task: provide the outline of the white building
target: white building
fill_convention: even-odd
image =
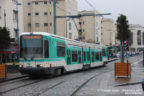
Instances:
[[[143,49],[144,45],[144,27],[138,24],[136,25],[137,24],[133,25],[135,24],[131,25],[130,26],[130,30],[132,33],[132,45],[130,46],[130,50],[133,52],[137,52]]]
[[[6,26],[10,31],[10,37],[15,39],[16,41],[17,33],[17,14],[18,12],[19,21],[19,33],[23,32],[23,9],[22,0],[18,0],[19,4],[20,5],[16,5],[17,0],[0,0],[0,26],[2,27]],[[17,10],[16,6],[17,8],[18,6],[18,11]]]

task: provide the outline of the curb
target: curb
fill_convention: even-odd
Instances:
[[[23,76],[21,76],[9,79],[5,78],[7,79],[0,79],[0,83],[1,83],[13,80],[24,78],[29,76],[25,75]]]

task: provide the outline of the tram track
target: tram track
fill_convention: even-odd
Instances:
[[[79,91],[93,79],[97,76],[101,75],[107,72],[114,71],[109,67],[103,67],[99,69],[97,69],[98,73],[96,74],[90,75],[92,76],[88,78],[90,79],[88,79],[81,84],[75,89],[77,90],[74,90],[72,94],[68,95],[71,96],[76,96]],[[52,83],[52,85],[48,86],[46,87],[48,88],[41,88],[41,90],[32,96],[39,96],[47,92],[48,91],[55,89],[57,87],[65,82],[68,82],[66,81],[63,79],[65,76],[67,77],[68,75],[64,75],[59,77],[62,79],[64,80],[62,80],[59,82],[57,80],[57,83]],[[48,80],[46,79],[40,79],[42,80],[33,81],[29,83],[27,81],[27,84],[24,84],[13,88],[7,89],[9,90],[0,91],[0,95],[4,94],[11,91],[21,88],[31,85],[36,84],[34,83],[38,83],[44,80]],[[16,79],[20,81],[17,82],[22,81],[29,80],[31,79],[24,78],[22,79]],[[94,71],[92,70],[88,71],[82,71],[82,73],[92,73],[89,71]],[[132,62],[135,61],[133,58],[130,58],[130,59]],[[112,62],[107,65],[112,65],[115,63],[113,62]],[[16,82],[18,81],[12,80],[12,82]],[[8,84],[10,84],[10,82],[5,82]],[[50,78],[53,80],[53,79],[56,80],[54,78]],[[105,71],[100,71],[100,70],[104,70]],[[137,60],[139,60],[138,58]]]
[[[79,86],[70,96],[76,96],[77,93],[87,84],[93,79],[97,76],[98,76],[107,72],[113,71],[111,70],[106,70],[106,71],[99,73],[91,77]]]
[[[25,76],[17,77],[16,78],[8,79],[1,81],[0,80],[0,84],[3,83],[11,81],[16,81],[14,80],[22,79],[28,77],[28,75]]]
[[[88,79],[77,88],[70,96],[76,96],[79,91],[86,85],[93,79],[97,76],[101,75],[105,73],[113,71],[114,70],[105,70],[105,71],[97,74],[93,76]],[[128,58],[133,61],[135,61],[132,59],[136,57],[130,57],[132,58]],[[111,62],[117,61],[119,60],[115,60]],[[113,64],[111,63],[109,62],[109,64]],[[137,59],[140,60],[142,59]],[[141,56],[140,55],[140,57],[141,57]],[[139,82],[138,81],[138,83],[139,83]]]
[[[47,88],[40,90],[40,92],[32,96],[41,96],[39,95],[43,94],[48,91],[64,83],[64,81],[60,81],[62,82],[59,82]]]
[[[38,83],[44,80],[39,80],[25,84],[12,88],[9,89],[4,91],[0,91],[0,95],[1,95],[8,92],[18,89],[23,87],[32,85],[33,84]]]

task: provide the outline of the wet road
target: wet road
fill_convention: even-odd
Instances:
[[[112,89],[110,85],[114,86],[115,84],[112,78],[111,83],[110,81],[109,86],[105,84],[109,83],[108,82],[106,79],[112,76],[113,76],[114,68],[114,63],[117,61],[115,61],[107,64],[107,66],[86,71],[77,72],[60,76],[58,77],[52,77],[54,78],[49,77],[43,78],[31,79],[27,77],[22,79],[12,81],[1,83],[0,84],[0,96],[107,96],[106,93],[102,94],[102,92],[100,92],[102,88]],[[137,66],[137,62],[141,61],[142,57],[141,55],[139,56],[137,56],[129,58],[129,61],[134,64],[132,66]],[[112,96],[124,96],[122,95],[116,95],[116,94]],[[141,85],[135,85],[139,87]],[[135,67],[136,70],[137,67]],[[136,96],[138,95],[133,95]],[[111,96],[110,94],[109,96]]]

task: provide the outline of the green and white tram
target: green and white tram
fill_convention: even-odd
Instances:
[[[24,32],[20,37],[20,58],[19,62],[20,66],[20,69],[19,69],[22,74],[36,75],[49,74],[61,74],[61,73],[73,71],[87,69],[94,67],[103,66],[107,61],[108,60],[107,47],[94,44],[87,43],[73,40],[68,39],[54,35],[43,32],[32,32],[34,33],[28,32]]]

